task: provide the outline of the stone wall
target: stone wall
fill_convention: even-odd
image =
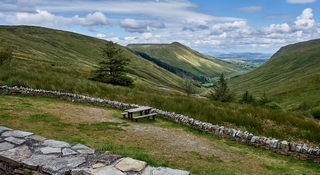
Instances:
[[[269,150],[281,155],[291,156],[303,160],[311,160],[315,162],[320,163],[320,151],[319,147],[314,148],[303,143],[289,142],[284,140],[280,140],[275,138],[270,138],[263,136],[256,136],[246,131],[237,130],[232,128],[227,128],[209,123],[196,120],[180,114],[176,114],[173,112],[168,112],[153,108],[151,112],[156,112],[158,115],[180,124],[189,126],[193,128],[201,130],[211,134],[217,136],[244,144],[252,146],[259,147]],[[0,89],[0,94],[27,94],[35,96],[40,96],[49,97],[68,100],[86,103],[89,103],[100,106],[104,106],[121,109],[127,109],[137,107],[139,106],[135,104],[128,104],[116,101],[105,100],[97,98],[93,98],[85,96],[75,94],[65,93],[54,91],[41,90],[19,87],[12,87],[2,86]]]
[[[0,175],[104,175],[108,174],[117,175],[149,175],[160,174],[183,175],[189,175],[190,173],[186,171],[160,167],[153,167],[148,165],[147,162],[133,159],[128,157],[124,158],[118,155],[106,154],[97,152],[86,146],[81,144],[72,145],[65,142],[47,139],[29,132],[22,131],[0,126]]]

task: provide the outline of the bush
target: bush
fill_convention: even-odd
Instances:
[[[267,103],[266,102],[265,107],[276,110],[282,110],[282,108],[278,103],[274,102],[269,102],[271,103]]]
[[[251,94],[246,90],[244,94],[243,94],[241,98],[238,102],[242,104],[255,104],[256,102],[256,101],[252,94]]]
[[[311,109],[311,113],[314,118],[319,119],[320,119],[320,107],[316,107],[316,108]]]

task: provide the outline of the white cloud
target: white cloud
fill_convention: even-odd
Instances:
[[[143,21],[139,21],[134,19],[128,19],[128,18],[121,21],[120,22],[120,26],[126,30],[126,31],[131,32],[136,32],[141,33],[150,32],[154,29],[157,28],[159,29],[164,28],[166,27],[164,23],[156,22]]]
[[[317,1],[318,0],[287,0],[287,3],[300,4],[313,3]]]
[[[195,23],[199,24],[204,24],[208,21],[223,22],[241,20],[238,18],[228,17],[208,15],[198,11],[198,6],[197,5],[186,0],[177,0],[151,1],[144,1],[142,6],[140,1],[124,0],[118,1],[120,0],[97,1],[93,2],[94,1],[85,0],[75,3],[72,1],[64,1],[60,0],[50,1],[37,0],[37,7],[51,12],[63,13],[67,13],[71,11],[80,13],[85,12],[99,11],[104,13],[117,14],[126,14],[139,15],[137,16],[156,18],[164,21],[179,22]]]
[[[9,24],[15,24],[36,25],[42,25],[52,27],[68,26],[75,25],[90,26],[103,25],[107,25],[108,21],[106,17],[100,12],[96,12],[92,14],[88,14],[85,18],[82,18],[77,15],[72,18],[66,18],[62,16],[57,16],[47,11],[40,10],[36,10],[37,13],[16,13],[2,14],[0,17],[1,17]]]
[[[243,7],[231,9],[234,11],[240,12],[243,13],[256,13],[262,11],[264,8],[261,6],[250,6],[246,7]]]
[[[10,24],[18,24],[37,25],[54,26],[61,25],[62,22],[63,24],[64,18],[61,16],[56,16],[46,11],[37,10],[37,13],[20,13],[5,15],[3,17],[6,22]]]
[[[315,22],[313,18],[312,9],[310,8],[306,8],[308,9],[303,10],[302,14],[296,18],[296,21],[294,21],[295,27],[299,30],[306,30],[310,29],[314,26]]]
[[[96,37],[101,38],[105,38],[106,36],[106,35],[99,33],[96,35]]]
[[[290,32],[291,30],[290,26],[286,23],[281,23],[283,24],[272,24],[268,27],[266,28],[262,28],[261,32],[262,31],[266,33],[264,34],[277,33]]]
[[[102,25],[106,25],[108,24],[108,20],[106,16],[102,13],[100,12],[96,12],[92,14],[88,14],[85,18],[81,18],[77,15],[72,18],[73,23],[75,24],[79,24],[83,26],[91,26]]]

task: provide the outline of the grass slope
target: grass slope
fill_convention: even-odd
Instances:
[[[275,100],[279,103],[286,109],[298,109],[303,102],[308,102],[312,106],[316,106],[320,104],[319,92],[320,88],[320,39],[313,40],[290,45],[283,47],[273,55],[271,59],[261,66],[254,70],[237,78],[230,80],[230,85],[231,89],[237,92],[243,94],[244,91],[247,90],[257,96],[261,95],[265,91],[267,95]]]
[[[0,42],[2,47],[9,46],[14,47],[14,57],[11,68],[7,62],[5,65],[0,66],[0,85],[17,86],[21,86],[73,93],[134,104],[151,106],[166,111],[178,113],[199,120],[237,129],[246,130],[256,135],[262,135],[290,141],[309,143],[316,145],[320,144],[319,125],[319,121],[312,119],[303,117],[293,112],[277,111],[269,109],[253,107],[252,105],[227,104],[210,101],[204,98],[188,97],[173,89],[169,90],[164,90],[157,87],[171,85],[174,87],[180,78],[139,57],[135,57],[131,52],[127,51],[123,53],[132,56],[132,66],[137,73],[131,75],[136,79],[134,88],[120,87],[87,80],[91,70],[96,64],[100,57],[99,49],[106,41],[66,32],[35,27],[1,27],[0,33],[1,37]]]
[[[84,81],[90,76],[90,72],[96,67],[98,62],[101,61],[101,53],[100,48],[105,46],[107,41],[74,33],[38,27],[24,26],[0,26],[0,48],[13,47],[14,55],[12,68],[7,65],[0,66],[0,84],[14,85],[22,85],[37,88],[46,88],[59,91],[60,87],[44,87],[43,83],[57,84],[57,86],[65,81],[74,81],[75,78],[79,81]],[[154,85],[161,86],[178,87],[179,77],[159,67],[152,63],[145,60],[123,47],[123,56],[131,57],[131,62],[128,68],[131,75],[139,81],[145,81]]]
[[[143,52],[153,58],[170,65],[181,69],[191,73],[196,76],[213,77],[217,77],[222,73],[226,73],[234,72],[240,69],[235,65],[229,62],[223,61],[211,56],[208,56],[195,51],[177,42],[174,42],[170,44],[129,44],[127,47],[135,51]]]

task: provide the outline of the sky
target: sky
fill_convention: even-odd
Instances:
[[[0,25],[21,25],[40,26],[55,29],[64,30],[112,41],[124,46],[136,43],[167,43],[178,42],[202,53],[215,52],[251,52],[274,53],[283,46],[299,42],[320,38],[320,0],[0,0]]]

